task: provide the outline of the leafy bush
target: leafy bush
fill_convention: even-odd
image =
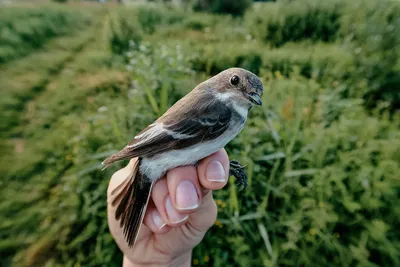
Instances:
[[[307,39],[315,41],[331,41],[336,39],[338,35],[340,27],[340,18],[343,2],[337,1],[328,1],[303,0],[299,1],[282,1],[260,5],[255,5],[253,9],[246,13],[245,20],[250,33],[258,39],[269,43],[275,46],[280,46],[287,42],[296,41]]]
[[[326,1],[303,0],[299,1],[270,3],[258,6],[247,13],[245,17],[248,30],[257,40],[265,42],[275,46],[281,46],[287,42],[303,40],[331,42],[335,41],[344,43],[343,49],[347,48],[354,57],[352,72],[346,75],[353,77],[343,84],[342,94],[354,97],[361,97],[365,99],[368,106],[374,106],[377,100],[387,101],[393,108],[400,107],[399,80],[399,56],[400,50],[397,44],[400,42],[399,21],[400,4],[395,1],[359,0],[351,2],[341,1]]]
[[[324,85],[328,85],[335,81],[346,81],[351,78],[351,74],[354,70],[354,60],[350,52],[335,45],[319,44],[311,46],[306,43],[302,44],[296,43],[289,43],[278,49],[273,49],[266,51],[263,56],[263,68],[269,70],[273,73],[280,72],[281,75],[288,77],[294,72],[297,72],[301,75],[307,78],[313,78]]]
[[[129,49],[129,43],[133,41],[137,43],[141,40],[143,34],[150,34],[154,32],[157,26],[165,24],[167,25],[179,22],[183,18],[183,13],[180,11],[172,9],[164,9],[157,6],[150,5],[148,6],[141,5],[135,8],[119,8],[113,12],[111,14],[107,22],[107,34],[108,42],[110,45],[111,51],[116,54],[121,54]]]
[[[252,2],[252,0],[237,0],[233,1],[225,0],[196,0],[193,5],[193,9],[196,11],[206,11],[216,13],[226,13],[234,15],[243,15],[247,9],[251,6]]]
[[[192,68],[197,71],[202,71],[214,75],[232,66],[236,66],[246,68],[254,73],[258,73],[262,65],[262,53],[254,46],[242,43],[228,42],[221,43],[210,45],[204,45],[198,46],[196,52],[191,60]]]
[[[222,18],[220,15],[217,15],[205,13],[194,13],[190,15],[192,16],[186,16],[184,22],[186,27],[190,29],[201,31],[206,29],[207,27],[211,27],[215,26],[218,22],[221,22]],[[224,20],[223,22],[222,22],[226,27],[226,23]]]
[[[141,40],[143,31],[142,29],[135,19],[132,19],[132,15],[129,11],[122,11],[115,12],[108,18],[107,23],[108,23],[107,36],[108,40],[107,43],[114,54],[123,54],[124,51],[128,50],[130,42],[138,42]],[[126,12],[126,14],[123,13]]]
[[[177,88],[187,88],[187,82],[194,73],[191,69],[187,67],[189,61],[189,57],[183,54],[182,48],[179,44],[174,46],[168,45],[153,45],[144,43],[140,44],[132,43],[128,52],[126,53],[129,60],[126,68],[133,73],[133,86],[134,90],[142,91],[146,93],[147,101],[150,104],[155,115],[160,116],[178,99],[182,97],[182,92]]]
[[[218,44],[195,46],[197,52],[191,60],[192,68],[213,75],[231,66],[239,66],[250,70],[255,73],[259,73],[261,70],[273,73],[279,72],[282,75],[288,77],[295,71],[307,78],[313,78],[322,83],[329,84],[338,80],[345,81],[349,80],[355,67],[354,60],[352,54],[334,45],[321,44],[310,46],[308,44],[290,43],[278,49],[265,48],[254,42],[239,43],[231,42],[220,42]]]
[[[166,9],[159,6],[141,6],[135,10],[138,17],[138,21],[146,33],[153,33],[156,29],[157,26],[162,25],[167,25],[171,24],[178,23],[183,19],[183,12],[175,9]]]
[[[351,94],[364,97],[369,106],[375,106],[377,100],[382,100],[392,104],[392,108],[400,108],[400,70],[400,32],[400,3],[393,1],[363,1],[354,3],[350,7],[343,19],[343,35],[350,37],[348,41],[352,41],[348,45],[354,55],[356,68],[353,74],[357,81],[363,81],[363,84],[352,84],[358,89]],[[360,10],[364,12],[357,12]]]

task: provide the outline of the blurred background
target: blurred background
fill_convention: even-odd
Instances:
[[[22,1],[0,0],[0,106],[1,110],[0,161],[0,266],[121,266],[122,257],[108,230],[106,215],[106,190],[111,174],[127,162],[100,172],[100,162],[127,143],[137,132],[150,123],[201,81],[229,67],[237,66],[251,70],[262,78],[265,89],[262,108],[254,109],[243,132],[226,147],[231,157],[247,165],[249,185],[246,191],[239,191],[232,179],[225,189],[214,194],[219,210],[218,220],[194,252],[192,265],[198,266],[400,266],[400,1],[378,0],[330,1],[302,0],[267,2],[246,0],[96,1]]]

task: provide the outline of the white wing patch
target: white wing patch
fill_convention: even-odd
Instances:
[[[170,135],[175,139],[186,139],[196,136],[194,135],[182,134],[169,130],[164,130],[166,131],[168,135]]]
[[[195,136],[196,135],[191,135],[178,133],[171,130],[169,130],[165,128],[163,123],[154,123],[149,126],[153,126],[146,131],[134,137],[135,140],[141,139],[141,140],[131,145],[126,146],[127,148],[131,148],[136,147],[151,139],[152,139],[159,135],[163,133],[166,133],[171,136],[175,139],[187,139]]]
[[[152,126],[151,128],[141,134],[134,137],[134,139],[141,139],[143,138],[150,139],[155,136],[163,132],[164,132],[164,128],[162,123],[158,124],[159,123],[155,124],[149,125]]]

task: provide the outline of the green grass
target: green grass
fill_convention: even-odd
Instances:
[[[238,160],[247,166],[249,185],[245,191],[239,191],[232,179],[227,187],[215,194],[219,211],[218,220],[194,252],[192,264],[202,266],[274,266],[279,265],[302,266],[399,266],[400,234],[398,227],[399,210],[400,136],[400,116],[391,99],[365,97],[373,81],[386,82],[385,78],[395,67],[386,65],[379,73],[379,78],[362,76],[370,65],[386,53],[385,43],[373,43],[363,28],[358,33],[369,52],[359,57],[353,52],[359,41],[349,39],[349,35],[335,35],[335,41],[307,40],[288,42],[278,48],[249,34],[245,21],[225,15],[185,14],[178,10],[154,6],[104,10],[86,6],[91,23],[82,31],[53,38],[38,50],[29,50],[24,58],[1,65],[1,109],[3,114],[1,139],[0,222],[0,263],[5,266],[121,266],[122,257],[108,230],[106,215],[106,190],[110,176],[121,164],[101,172],[99,163],[108,155],[128,142],[135,134],[154,120],[171,105],[201,81],[227,67],[240,66],[253,70],[263,79],[265,90],[262,108],[254,109],[242,133],[227,146],[230,157]],[[354,13],[357,26],[364,22]],[[308,14],[302,8],[298,14]],[[379,24],[378,30],[386,27]]]
[[[43,47],[44,44],[55,37],[71,33],[79,29],[83,29],[90,21],[86,13],[82,13],[77,9],[65,9],[56,6],[40,7],[35,8],[33,7],[27,8],[16,6],[2,7],[0,11],[0,64],[2,64],[25,55],[36,49]]]

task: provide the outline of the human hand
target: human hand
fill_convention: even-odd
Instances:
[[[212,190],[218,190],[224,187],[228,181],[229,167],[229,160],[225,149],[221,150],[200,161],[198,166],[189,166],[179,167],[169,171],[165,177],[157,181],[154,185],[143,223],[134,246],[129,249],[118,221],[115,220],[115,208],[111,204],[112,200],[111,193],[118,185],[124,181],[131,171],[136,159],[132,159],[126,167],[118,171],[112,176],[108,189],[108,220],[110,231],[124,255],[123,267],[144,266],[191,266],[191,250],[199,244],[208,229],[214,224],[217,214],[217,207],[213,199]]]

